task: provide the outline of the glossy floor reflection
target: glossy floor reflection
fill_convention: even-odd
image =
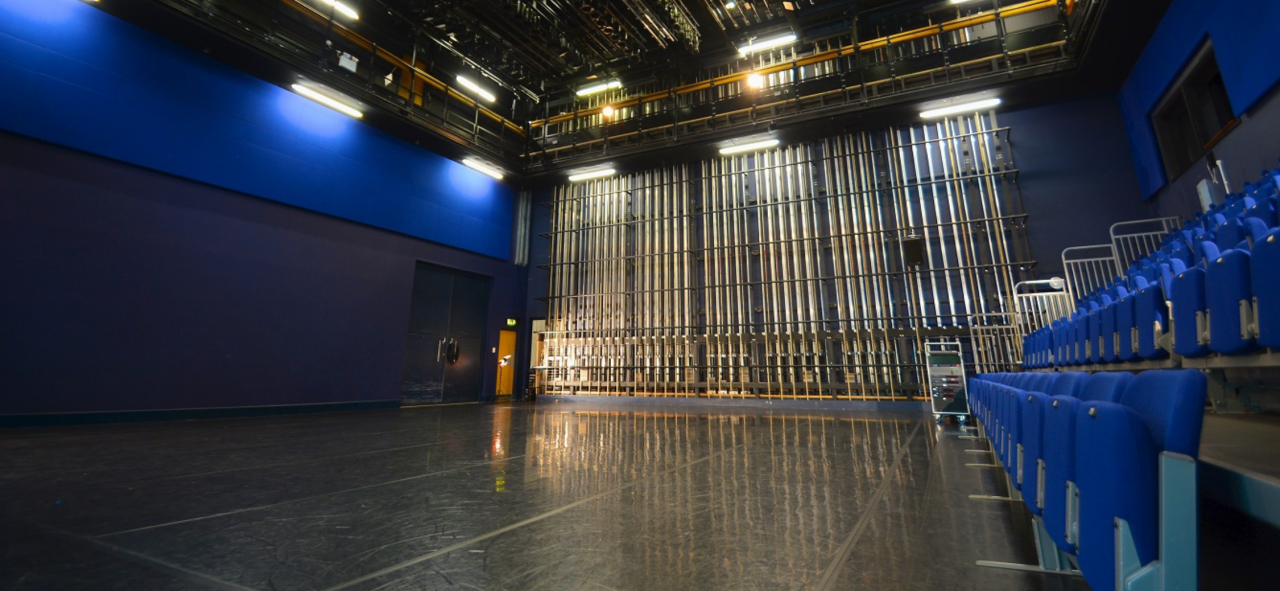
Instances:
[[[915,414],[688,409],[576,403],[418,408],[386,412],[0,431],[0,589],[547,589],[1084,589],[1077,579],[980,569],[974,560],[1030,561],[1032,548],[1024,516],[1008,505],[970,501],[968,493],[1001,494],[995,470],[968,467],[981,444]]]

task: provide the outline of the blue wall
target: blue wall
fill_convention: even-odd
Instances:
[[[1093,95],[999,113],[999,124],[1010,126],[1013,158],[1020,172],[1019,181],[1024,208],[1028,216],[1028,236],[1033,257],[1037,260],[1037,275],[1043,278],[1062,275],[1061,250],[1070,247],[1109,242],[1109,227],[1116,222],[1151,217],[1150,211],[1139,198],[1138,184],[1127,153],[1123,121],[1115,95]]]
[[[486,340],[494,347],[505,318],[523,316],[527,276],[513,264],[19,136],[0,132],[0,327],[0,415],[398,401],[415,266],[420,260],[492,277]],[[493,394],[497,355],[485,351],[482,396]]]
[[[1245,113],[1280,80],[1280,35],[1276,32],[1280,19],[1280,2],[1273,0],[1174,0],[1121,90],[1121,101],[1132,154],[1143,196],[1151,197],[1167,182],[1149,118],[1150,112],[1206,38],[1212,41],[1221,72],[1235,116]]]
[[[0,79],[6,82],[0,97],[0,128],[59,144],[218,186],[502,259],[509,257],[514,192],[507,186],[459,164],[416,147],[289,92],[166,41],[111,16],[80,0],[0,0]]]

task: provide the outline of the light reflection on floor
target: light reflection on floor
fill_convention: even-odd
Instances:
[[[0,434],[0,484],[14,493],[4,501],[0,588],[81,588],[109,580],[121,588],[204,588],[213,580],[255,589],[843,589],[847,588],[1056,589],[1074,583],[1037,576],[978,570],[973,559],[1027,560],[1026,538],[1009,507],[973,504],[967,494],[999,492],[995,474],[963,467],[971,441],[958,440],[955,427],[937,427],[920,415],[831,412],[708,411],[579,403],[571,405],[509,405],[409,409],[390,412],[14,431]],[[76,552],[53,552],[69,539],[80,540]]]

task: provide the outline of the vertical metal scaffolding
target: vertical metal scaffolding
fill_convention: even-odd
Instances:
[[[554,194],[548,325],[543,394],[881,399],[915,395],[923,384],[922,346],[929,338],[969,338],[973,316],[1013,313],[1014,284],[1030,277],[1030,260],[1008,129],[996,126],[994,113],[981,113],[900,128],[843,135],[823,140],[560,187]]]

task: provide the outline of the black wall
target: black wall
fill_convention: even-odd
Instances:
[[[1024,207],[1028,215],[1028,234],[1033,257],[1037,260],[1037,277],[1062,276],[1061,251],[1067,247],[1109,243],[1109,227],[1116,222],[1154,217],[1153,209],[1143,203],[1130,155],[1129,145],[1117,97],[1113,95],[1093,95],[998,114],[1000,125],[1012,127],[1013,156],[1021,173],[1019,177]]]
[[[527,277],[512,264],[387,231],[221,189],[10,134],[0,135],[0,414],[203,408],[397,400],[415,263],[420,260],[492,277],[482,398],[493,395],[497,333],[506,317],[523,317]]]

